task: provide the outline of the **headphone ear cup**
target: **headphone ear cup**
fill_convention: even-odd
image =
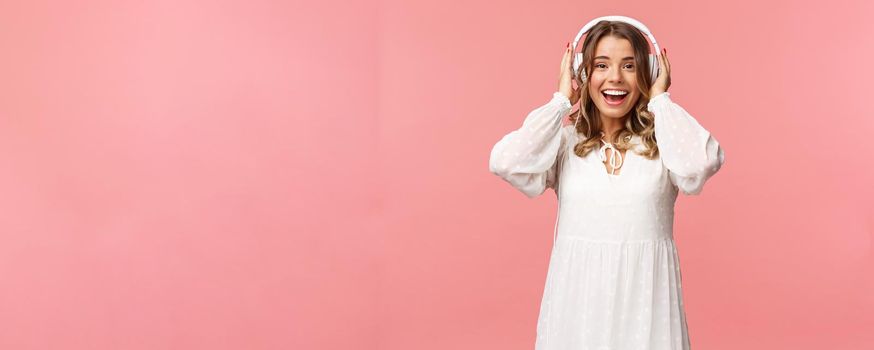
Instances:
[[[660,68],[659,63],[658,56],[650,53],[649,58],[649,64],[650,68],[651,80],[654,83],[658,76]]]
[[[577,80],[580,84],[585,81],[586,77],[584,67],[582,66],[583,60],[583,53],[575,53],[574,56],[573,66],[574,70],[574,74],[579,77]]]
[[[573,70],[575,74],[578,72],[582,62],[582,54],[580,53],[576,53],[573,58]]]

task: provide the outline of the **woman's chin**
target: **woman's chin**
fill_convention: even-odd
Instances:
[[[617,110],[616,108],[612,108],[608,106],[604,109],[602,106],[598,106],[599,110],[601,116],[616,119],[620,119],[628,115],[630,108],[626,110]]]

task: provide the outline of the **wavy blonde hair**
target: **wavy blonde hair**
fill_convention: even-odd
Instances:
[[[650,88],[653,83],[650,75],[649,62],[649,43],[645,37],[638,29],[627,23],[615,21],[600,21],[588,33],[582,45],[583,61],[582,67],[590,78],[592,74],[595,47],[601,38],[609,36],[628,40],[632,45],[636,67],[646,67],[646,69],[637,69],[635,73],[637,77],[637,87],[640,92],[640,96],[630,115],[626,120],[624,127],[617,135],[606,135],[608,140],[618,140],[613,144],[621,151],[631,149],[630,139],[634,135],[640,135],[644,149],[637,153],[649,159],[655,159],[659,153],[654,131],[654,115],[646,109],[650,98]],[[603,126],[600,119],[600,112],[588,92],[589,81],[586,80],[580,91],[579,108],[570,113],[570,122],[575,125],[577,134],[585,137],[574,148],[574,153],[582,158],[592,150],[600,147],[600,136],[603,131]],[[584,122],[577,123],[578,119]]]

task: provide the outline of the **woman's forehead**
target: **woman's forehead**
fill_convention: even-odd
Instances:
[[[596,46],[595,53],[596,58],[604,58],[600,56],[608,57],[612,59],[622,59],[630,56],[633,57],[633,48],[630,42],[626,39],[622,38],[617,38],[612,36],[608,36],[601,39]]]

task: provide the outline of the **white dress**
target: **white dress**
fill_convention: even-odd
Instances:
[[[724,153],[717,140],[665,92],[651,99],[647,107],[655,116],[655,133],[661,157],[650,160],[628,149],[617,176],[609,174],[596,148],[582,158],[573,153],[573,147],[581,140],[573,125],[561,126],[572,107],[564,94],[555,92],[550,102],[530,112],[520,128],[506,135],[493,147],[490,157],[490,170],[527,196],[536,197],[552,187],[559,199],[556,229],[536,331],[535,350],[651,350],[690,349],[690,341],[685,317],[679,259],[673,236],[674,206],[679,190],[688,195],[700,194],[705,182],[720,169],[724,161]],[[638,135],[631,138],[637,150],[643,149]]]

